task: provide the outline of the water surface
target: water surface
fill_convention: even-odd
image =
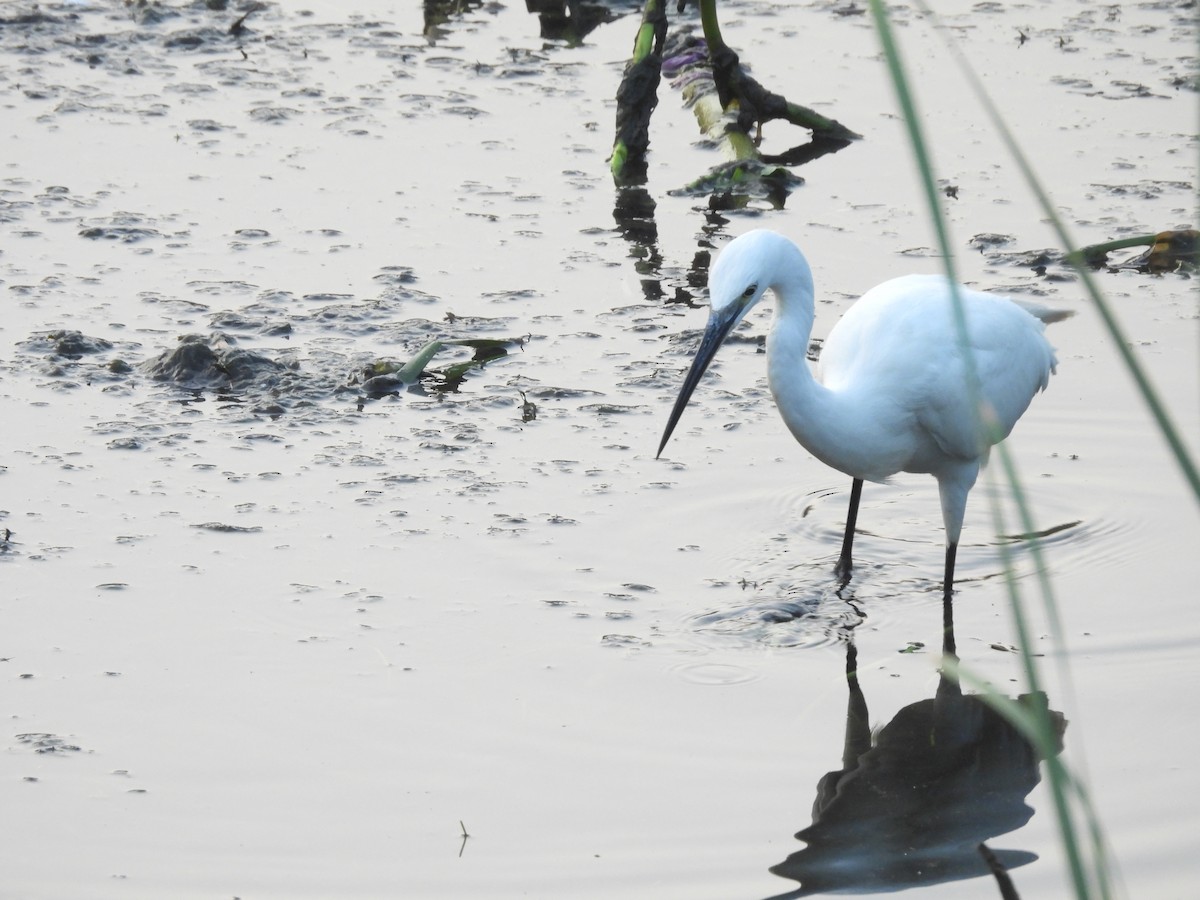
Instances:
[[[645,190],[654,214],[631,228],[607,171],[615,91],[637,20],[629,15],[573,41],[551,38],[522,6],[473,5],[437,24],[423,21],[420,4],[317,2],[259,9],[232,35],[237,12],[194,4],[8,3],[0,30],[0,100],[9,123],[0,178],[0,402],[3,406],[0,693],[7,731],[0,735],[1,893],[17,897],[305,896],[766,897],[795,887],[767,871],[801,849],[822,778],[842,767],[847,720],[846,639],[852,632],[868,726],[881,729],[939,692],[941,526],[933,482],[914,476],[866,489],[852,589],[838,593],[831,575],[850,485],[788,438],[766,392],[760,309],[715,363],[662,461],[653,452],[704,316],[696,278],[694,256],[753,226],[775,227],[801,242],[815,268],[820,338],[855,296],[883,278],[940,267],[869,19],[839,5],[723,4],[726,34],[766,85],[840,119],[865,139],[802,170],[807,181],[777,211],[761,200],[723,215],[677,190],[717,162],[669,85],[661,89]],[[1086,773],[1129,896],[1175,899],[1195,882],[1196,719],[1180,701],[1198,675],[1196,509],[1079,286],[1059,267],[1043,276],[1008,256],[1053,246],[1048,228],[926,22],[897,10],[941,176],[958,191],[946,204],[964,280],[1078,312],[1051,330],[1061,367],[1008,442],[1033,502],[1070,655],[1047,661],[1047,703],[1066,718],[1065,759]],[[1186,9],[1078,4],[1048,8],[981,5],[948,20],[1028,150],[1081,244],[1187,225],[1194,217],[1194,41]],[[1033,564],[1011,511],[997,534],[981,480],[960,548],[955,630],[962,663],[1014,696],[1022,692],[1000,549],[1015,548],[1020,586],[1034,590]],[[1134,345],[1195,453],[1200,447],[1194,281],[1125,271],[1100,277]],[[433,338],[502,341],[508,351],[458,384],[368,398],[361,389],[366,364],[407,359]],[[1028,793],[1029,823],[988,841],[1011,860],[1022,896],[1064,896],[1065,869],[1043,785]],[[155,378],[183,344],[212,354],[213,365],[187,384]],[[922,886],[927,897],[996,897],[990,878]],[[773,122],[766,143],[779,151],[804,138]],[[434,367],[471,359],[456,345]]]

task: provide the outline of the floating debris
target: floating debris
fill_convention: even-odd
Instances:
[[[1194,270],[1200,262],[1200,232],[1190,229],[1177,229],[1142,235],[1084,247],[1078,253],[1090,267],[1116,270],[1134,270],[1147,273],[1160,274],[1169,272]],[[1138,246],[1149,247],[1144,252],[1114,265],[1108,261],[1108,254],[1116,250]]]

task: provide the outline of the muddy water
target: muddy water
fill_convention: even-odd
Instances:
[[[769,313],[758,312],[719,358],[662,461],[652,455],[704,312],[669,300],[697,295],[694,255],[758,224],[788,232],[806,247],[819,284],[818,338],[859,292],[891,275],[939,268],[869,21],[846,6],[723,6],[727,34],[766,84],[839,119],[866,139],[811,165],[782,210],[762,201],[720,216],[676,190],[717,161],[668,87],[656,112],[646,194],[654,208],[632,224],[606,172],[615,89],[635,24],[628,16],[573,41],[540,36],[547,26],[518,6],[474,6],[432,23],[415,3],[269,5],[228,33],[239,12],[192,4],[6,4],[0,26],[0,105],[6,123],[0,185],[0,400],[3,404],[2,519],[0,832],[6,849],[0,894],[17,897],[306,896],[763,897],[795,886],[767,871],[798,851],[824,776],[841,769],[847,721],[846,638],[852,631],[868,727],[911,721],[938,692],[940,525],[933,484],[916,476],[866,490],[853,588],[839,596],[829,578],[849,485],[796,447],[775,418],[757,345]],[[1054,265],[1040,277],[1023,254],[1053,245],[1048,229],[926,23],[897,11],[942,177],[959,190],[947,204],[964,280],[1078,311],[1052,331],[1061,369],[1009,441],[1034,505],[1067,639],[1065,666],[1047,659],[1047,701],[1067,719],[1064,758],[1087,774],[1129,896],[1179,898],[1195,880],[1195,721],[1185,698],[1198,673],[1196,510],[1079,287]],[[1083,243],[1186,225],[1194,214],[1194,43],[1183,7],[1076,4],[1049,8],[982,5],[949,20]],[[997,533],[982,482],[967,515],[954,624],[964,664],[1014,695],[1022,693],[1000,550],[1014,548],[1021,586],[1033,589],[1033,561],[1010,512]],[[1121,272],[1102,276],[1131,340],[1195,451],[1200,447],[1194,281]],[[1026,806],[985,834],[1026,896],[1062,896],[1065,871],[1045,793],[1024,768],[1010,779]],[[501,341],[506,353],[462,376],[368,397],[364,366],[407,359],[433,339]],[[995,897],[989,878],[921,885],[929,897]],[[473,352],[453,344],[432,363],[442,375]],[[765,138],[776,151],[803,140],[774,123]]]

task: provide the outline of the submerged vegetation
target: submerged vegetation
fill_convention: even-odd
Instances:
[[[726,161],[693,179],[684,190],[688,193],[732,197],[749,193],[776,197],[780,207],[790,188],[802,182],[786,168],[844,147],[861,136],[839,122],[766,89],[746,71],[737,53],[724,42],[719,26],[716,0],[699,0],[703,39],[684,30],[669,36],[665,0],[647,0],[633,50],[617,93],[616,136],[610,160],[610,170],[617,185],[636,184],[644,180],[651,116],[658,101],[657,90],[662,74],[675,78],[685,102],[693,111],[702,134],[714,145],[722,148]],[[812,132],[810,141],[775,157],[764,157],[759,150],[763,125],[779,119]]]
[[[523,341],[492,339],[450,339],[428,341],[408,362],[377,361],[366,367],[363,373],[362,391],[369,397],[376,398],[410,388],[423,379],[431,380],[434,392],[453,392],[457,390],[468,373],[507,356],[511,348],[523,345]],[[431,362],[440,351],[461,347],[472,351],[471,358],[450,363],[440,368],[429,367]]]

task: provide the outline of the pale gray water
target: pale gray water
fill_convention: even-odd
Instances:
[[[539,38],[538,21],[519,6],[476,6],[426,37],[418,3],[271,5],[225,37],[235,13],[168,3],[180,16],[136,20],[119,2],[40,5],[51,21],[15,21],[33,5],[5,3],[0,27],[0,897],[763,897],[794,886],[767,872],[799,848],[820,777],[838,768],[847,713],[840,626],[859,620],[830,577],[849,481],[807,457],[778,423],[753,342],[722,350],[662,462],[654,451],[704,312],[645,298],[684,287],[699,241],[765,224],[797,238],[813,263],[819,293],[817,336],[870,284],[907,271],[937,271],[934,245],[868,17],[842,15],[842,4],[721,6],[727,36],[771,88],[823,110],[866,136],[801,172],[807,180],[780,211],[705,214],[706,200],[669,194],[717,161],[665,84],[653,126],[649,182],[658,242],[649,251],[619,234],[607,164],[615,89],[635,29],[633,17],[597,28],[580,47]],[[1038,397],[1010,440],[1040,527],[1068,643],[1070,684],[1047,659],[1050,705],[1068,719],[1065,760],[1085,769],[1129,896],[1178,898],[1195,883],[1198,513],[1079,287],[970,249],[975,234],[1012,237],[1005,251],[1053,244],[1034,203],[925,24],[898,13],[942,176],[960,189],[947,205],[964,280],[1079,311],[1050,330],[1062,363],[1049,391]],[[1081,243],[1186,225],[1194,219],[1196,93],[1173,83],[1194,74],[1188,10],[1167,6],[978,6],[952,20]],[[853,592],[867,618],[854,630],[871,725],[935,694],[942,536],[933,482],[916,476],[866,490]],[[1195,282],[1179,275],[1103,275],[1101,280],[1194,453],[1200,449]],[[971,501],[959,564],[956,634],[964,663],[1011,694],[1022,692],[998,546],[982,481]],[[351,385],[362,364],[408,357],[433,335],[521,342],[458,391],[360,402]],[[220,332],[281,365],[271,383],[197,394],[149,378],[141,365],[176,347],[181,335]],[[1012,874],[1023,897],[1065,896],[1062,859],[1044,785],[1032,790],[1030,824],[988,842],[1037,855]],[[987,878],[921,890],[928,897],[996,896]],[[48,336],[63,329],[109,343],[74,359]],[[775,122],[765,131],[777,150],[802,139]],[[1029,555],[1018,552],[1021,585],[1033,592]]]

